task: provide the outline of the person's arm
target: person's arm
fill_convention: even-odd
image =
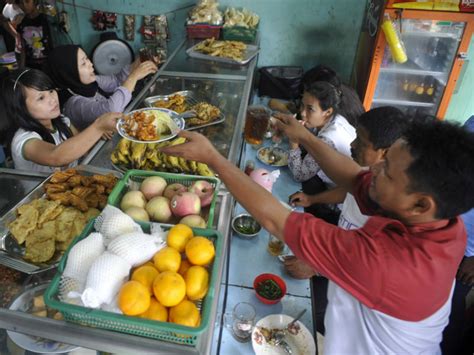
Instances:
[[[289,196],[290,205],[295,206],[309,207],[314,204],[338,204],[343,202],[347,193],[346,189],[339,187],[335,187],[335,188],[327,190],[317,194],[311,195],[306,194],[300,191],[293,194]]]
[[[50,166],[64,166],[80,158],[89,151],[101,137],[103,133],[114,129],[118,118],[123,115],[120,113],[111,112],[100,117],[88,128],[58,145],[56,145],[37,139],[33,139],[26,142],[23,147],[23,152],[24,158],[38,164]]]
[[[342,154],[337,151],[320,139],[315,136],[300,124],[293,116],[289,115],[276,114],[274,116],[277,127],[287,135],[289,139],[302,145],[314,159],[329,178],[337,185],[351,192],[353,187],[354,181],[363,168],[360,166],[349,157]]]
[[[241,170],[221,155],[203,135],[194,132],[182,131],[178,135],[185,138],[189,141],[183,144],[159,149],[166,154],[206,163],[217,173],[227,188],[237,201],[266,229],[280,240],[284,240],[283,234],[285,223],[290,213],[272,194],[253,181]]]

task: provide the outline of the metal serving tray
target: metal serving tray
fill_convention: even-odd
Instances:
[[[44,185],[50,181],[52,175],[50,175],[40,184],[29,193],[0,219],[0,242],[4,250],[0,250],[0,264],[4,265],[13,269],[29,274],[33,274],[45,271],[52,268],[56,267],[61,257],[62,253],[56,253],[50,261],[46,263],[33,263],[26,261],[21,257],[24,252],[24,247],[17,244],[14,238],[9,231],[7,225],[17,218],[17,210],[20,206],[31,202],[36,199],[44,197],[45,195]],[[84,165],[80,165],[74,168],[79,172],[85,175],[104,174],[111,173],[120,179],[124,175],[117,171]]]
[[[185,97],[185,102],[188,107],[194,105],[203,100],[198,100],[196,95],[193,91],[189,90],[180,91],[176,92],[166,95],[159,95],[148,97],[144,99],[145,104],[149,107],[157,107],[153,105],[157,101],[168,101],[172,96],[176,95],[180,95]],[[194,130],[221,123],[225,121],[225,115],[221,112],[218,118],[211,122],[199,125],[188,127],[185,122],[185,130]]]
[[[258,46],[254,45],[248,45],[244,54],[242,61],[237,61],[229,58],[213,56],[205,54],[195,50],[195,47],[202,43],[200,42],[186,50],[187,55],[194,58],[200,59],[209,60],[231,64],[244,65],[246,64],[258,54],[259,50]]]

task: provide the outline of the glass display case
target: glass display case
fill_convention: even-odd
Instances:
[[[474,18],[470,14],[433,11],[397,10],[385,9],[384,14],[390,18],[401,35],[401,39],[406,51],[407,61],[401,64],[394,61],[382,30],[378,30],[374,51],[371,61],[368,83],[365,91],[363,103],[366,109],[387,105],[394,106],[410,114],[428,114],[443,118],[456,84],[460,76],[463,63],[464,54],[467,50],[474,27]]]

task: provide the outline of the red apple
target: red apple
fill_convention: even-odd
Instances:
[[[174,197],[174,195],[178,194],[178,193],[187,191],[187,188],[183,185],[179,183],[175,183],[168,185],[165,189],[162,195],[170,200]]]
[[[161,196],[167,185],[167,183],[165,179],[159,176],[150,176],[145,179],[140,186],[140,190],[144,195],[147,200],[149,200],[156,196]]]
[[[205,228],[206,228],[207,224],[205,220],[199,215],[188,215],[184,217],[179,221],[180,224],[184,224],[190,227]]]
[[[205,207],[211,204],[213,198],[214,190],[212,184],[205,180],[196,180],[189,188],[189,192],[192,192],[198,195],[201,201],[201,207]]]
[[[199,214],[201,210],[201,202],[199,197],[195,193],[189,192],[181,192],[174,196],[171,202],[171,210],[173,214],[179,217],[182,217],[193,214]]]
[[[151,219],[158,222],[164,223],[168,222],[171,218],[172,214],[170,207],[170,200],[162,196],[158,196],[153,198],[146,204],[145,208]]]

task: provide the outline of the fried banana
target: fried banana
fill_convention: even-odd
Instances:
[[[61,183],[66,181],[71,177],[77,174],[77,170],[72,168],[64,171],[59,171],[54,173],[51,177],[50,181],[53,183]]]

